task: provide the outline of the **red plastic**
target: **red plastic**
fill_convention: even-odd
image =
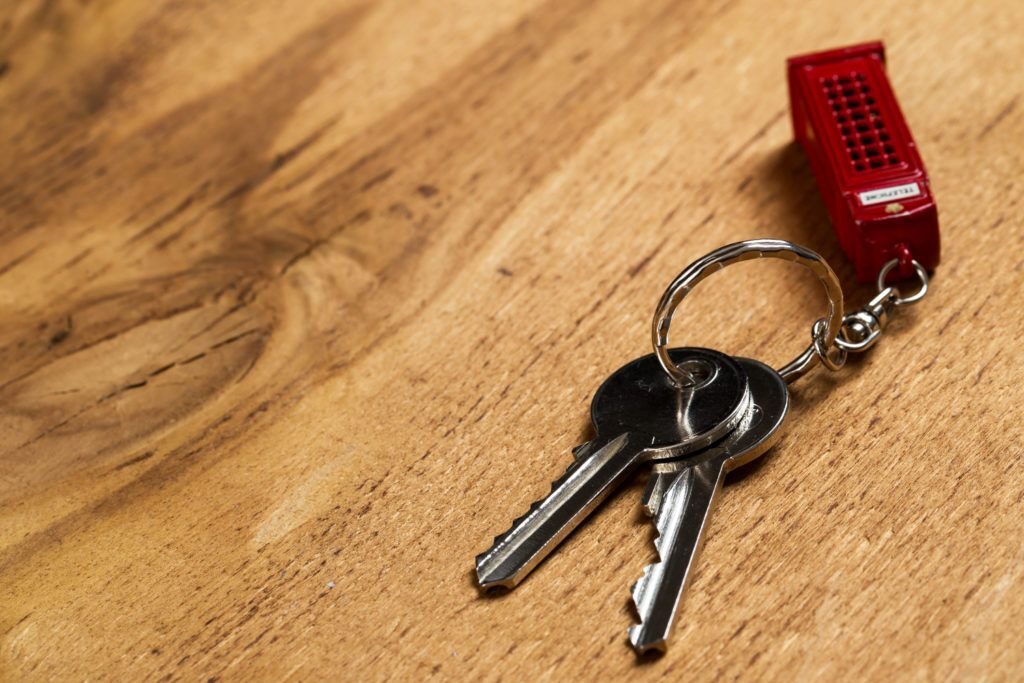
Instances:
[[[793,132],[808,157],[840,244],[853,263],[859,280],[872,283],[885,263],[895,258],[900,262],[888,279],[900,279],[914,275],[909,260],[915,259],[931,272],[939,262],[940,244],[937,211],[925,168],[886,75],[883,43],[874,42],[790,58],[787,65]]]

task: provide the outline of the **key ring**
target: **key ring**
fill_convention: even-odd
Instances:
[[[709,253],[691,264],[676,277],[665,291],[656,309],[652,324],[652,340],[655,354],[662,368],[679,388],[688,388],[697,384],[698,378],[673,362],[668,353],[668,332],[674,312],[685,296],[700,282],[712,274],[732,264],[760,258],[777,258],[796,263],[810,269],[824,286],[828,299],[828,314],[823,320],[824,331],[818,323],[812,326],[812,342],[804,352],[778,371],[787,383],[798,379],[822,359],[818,348],[826,351],[833,345],[843,323],[843,294],[838,278],[822,257],[813,251],[784,240],[772,239],[754,239],[727,245]],[[825,356],[825,363],[832,362]]]

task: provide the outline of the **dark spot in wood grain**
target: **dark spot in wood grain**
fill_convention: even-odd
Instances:
[[[355,161],[343,170],[342,175],[357,175],[363,168],[365,166],[379,157],[383,151],[380,147],[360,156]]]
[[[253,411],[246,416],[246,420],[250,420],[252,419],[261,413],[265,413],[270,407],[270,401],[265,400],[258,405]]]
[[[677,204],[674,208],[669,211],[664,217],[661,222],[661,227],[665,227],[674,217],[681,206],[681,204]]]
[[[736,639],[745,629],[747,622],[743,621],[740,625],[734,632],[730,638],[730,640]]]
[[[309,135],[301,140],[295,145],[275,155],[270,163],[268,176],[281,168],[293,160],[320,139],[335,123],[335,119],[327,121],[316,129]]]
[[[507,277],[511,277],[513,274],[513,272],[507,268],[502,266],[497,269],[497,272],[501,275]]]
[[[976,319],[985,308],[993,293],[989,292],[984,297],[972,314],[972,319]]]
[[[0,276],[11,270],[34,254],[38,249],[38,247],[34,247],[0,267]]]
[[[281,275],[285,274],[297,264],[306,258],[326,242],[324,239],[316,239],[309,243],[305,249],[295,254],[287,261],[284,264],[279,271]]]
[[[1018,94],[1013,97],[991,120],[987,122],[980,132],[977,139],[981,139],[985,137],[995,128],[1007,118],[1016,108],[1020,95]]]
[[[147,451],[117,465],[113,468],[114,471],[118,471],[144,461],[152,457],[155,453],[155,451]]]
[[[317,141],[334,125],[335,121],[329,120],[295,145],[277,154],[261,169],[254,175],[235,186],[214,203],[214,208],[221,207],[237,200],[263,185],[276,172],[293,160]]]
[[[388,169],[365,182],[360,189],[364,192],[385,181],[393,175],[395,169]]]
[[[64,269],[69,269],[75,266],[93,252],[92,247],[90,247],[85,249],[67,261],[62,267]]]
[[[203,358],[207,355],[206,352],[201,352],[180,362],[181,365],[186,365],[197,361]]]
[[[250,178],[236,185],[219,199],[215,204],[216,207],[224,206],[238,199],[252,191],[261,182],[259,178]]]
[[[517,66],[526,61],[523,57],[529,57],[536,54],[536,50],[530,45],[524,41],[520,43],[509,51],[504,58],[493,70],[493,76],[502,76],[511,70],[513,66]]]
[[[189,229],[198,224],[205,214],[204,210],[191,220],[184,222],[177,228],[173,230],[153,244],[153,250],[158,251],[162,251],[168,248],[172,244],[180,239]]]
[[[1002,349],[1001,348],[977,371],[975,379],[975,383],[979,383],[983,377],[1001,353]]]
[[[73,324],[71,315],[66,317],[64,326],[50,337],[49,341],[49,345],[51,348],[66,340],[71,333]]]
[[[251,329],[232,336],[214,344],[208,349],[210,351],[215,350],[238,341],[259,331],[256,329]]]
[[[122,83],[130,80],[132,66],[123,59],[108,62],[97,74],[90,78],[81,91],[81,102],[86,114],[95,115],[101,112]]]
[[[71,415],[48,427],[33,437],[21,444],[18,448],[23,448],[37,442],[65,426],[95,406],[90,405],[78,410]],[[102,403],[117,394],[118,390],[99,399],[96,404]]]
[[[879,415],[875,415],[870,419],[868,426],[869,431],[875,427],[883,418]]]
[[[406,205],[400,202],[392,203],[387,211],[393,216],[409,219],[412,218],[413,214]]]
[[[5,60],[0,60],[0,79],[4,76],[9,72],[10,68],[10,63]]]
[[[6,636],[10,635],[13,631],[16,628],[22,624],[31,617],[32,613],[33,612],[29,612],[22,617],[5,631],[3,635]]]
[[[714,219],[717,211],[713,210],[700,222],[698,227],[703,227],[710,223]]]
[[[582,62],[588,58],[590,54],[590,50],[583,50],[573,55],[572,60],[573,63],[578,64]]]
[[[154,377],[159,375],[175,367],[177,363],[173,362],[166,365],[160,367],[154,370],[149,373],[149,377]]]
[[[753,175],[748,174],[737,186],[737,193],[742,193],[749,185],[753,179]]]
[[[439,190],[435,186],[425,184],[418,186],[417,191],[419,194],[425,198],[430,198],[438,194]]]
[[[634,265],[630,267],[627,273],[630,279],[634,278],[648,265],[653,258],[664,246],[668,238],[666,237],[660,241],[657,245],[638,261]]]
[[[750,526],[742,532],[738,538],[742,539],[749,535],[755,529],[765,520],[765,515],[761,515],[755,520],[754,520]]]
[[[207,186],[206,182],[183,199],[174,207],[150,223],[140,231],[127,240],[128,245],[143,239],[180,216],[198,199],[205,193]]]
[[[359,225],[369,220],[372,216],[372,212],[368,209],[362,209],[334,230],[328,233],[325,237],[312,241],[306,248],[295,254],[283,265],[279,272],[280,277],[284,275],[292,268],[300,262],[310,256],[316,249],[325,244],[351,226]]]
[[[949,317],[940,327],[938,331],[938,336],[942,336],[950,325],[960,316],[962,310],[958,309],[952,313]]]
[[[274,626],[268,626],[261,631],[258,635],[243,647],[243,652],[251,649],[259,643],[263,638]]]
[[[127,384],[122,387],[121,391],[127,391],[143,387],[147,385],[148,379],[139,381]]]

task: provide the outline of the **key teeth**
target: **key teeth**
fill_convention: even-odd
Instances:
[[[540,508],[542,504],[558,486],[562,485],[567,478],[572,474],[579,461],[574,460],[567,467],[566,471],[551,483],[548,494],[534,501],[525,513],[514,519],[506,531],[494,537],[491,547],[487,550],[477,555],[475,559],[478,586],[485,590],[494,587],[513,588],[520,582],[516,576],[506,576],[490,577],[482,567],[488,557],[502,546],[510,536],[523,522]],[[589,446],[589,442],[579,446],[575,450]]]
[[[676,523],[675,514],[684,508],[692,494],[694,483],[691,469],[676,473],[654,473],[652,487],[657,493],[653,501],[654,515],[650,518],[656,532],[654,543],[657,553],[657,560],[644,568],[642,578],[634,585],[633,600],[640,622],[629,629],[630,641],[639,656],[654,651],[665,652],[667,647],[668,626],[662,631],[660,626],[649,626],[647,622],[651,619],[656,595],[644,595],[649,591],[658,592],[661,588],[660,583],[665,577],[659,577],[652,586],[652,576],[666,560],[661,548],[666,541],[673,542],[679,530],[671,527]],[[655,632],[648,633],[649,628]],[[667,514],[673,510],[677,512]]]
[[[502,544],[516,528],[539,508],[545,499],[545,496],[532,503],[526,512],[513,520],[507,530],[494,537],[492,546],[489,550],[480,554],[477,558],[487,555],[498,546]],[[564,476],[552,482],[549,491],[549,495],[561,482],[568,475],[568,471]]]
[[[646,614],[642,604],[642,597],[652,573],[662,560],[661,547],[663,528],[663,519],[660,514],[660,505],[664,491],[664,487],[660,477],[655,472],[648,485],[648,491],[655,495],[645,497],[645,507],[649,514],[656,533],[653,543],[657,556],[657,560],[644,566],[641,576],[631,587],[631,595],[633,604],[639,623],[630,627],[628,631],[630,641],[637,653],[642,655],[651,650],[665,652],[665,644],[664,639],[650,643],[642,642]]]
[[[631,644],[638,655],[643,655],[653,651],[664,653],[666,649],[665,639],[649,642],[643,640],[645,633],[645,614],[641,607],[641,598],[651,574],[660,562],[645,565],[641,578],[633,584],[631,591],[634,608],[637,614],[639,623],[632,625],[628,630],[628,636]]]
[[[644,589],[645,585],[649,578],[651,572],[656,563],[652,563],[645,566],[640,577],[631,586],[631,593],[634,609],[640,621],[642,621],[642,613],[640,603],[640,596]]]
[[[638,628],[642,627],[646,615],[642,603],[642,596],[650,579],[650,577],[656,566],[661,563],[660,541],[661,539],[659,528],[659,535],[654,539],[654,544],[658,558],[657,561],[648,564],[644,566],[640,577],[631,587],[631,595],[634,608],[640,624],[633,628]]]

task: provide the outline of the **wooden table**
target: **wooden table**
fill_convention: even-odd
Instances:
[[[1019,680],[1024,674],[1024,430],[1022,426],[1024,236],[1019,215],[1024,152],[1022,3],[1009,1],[808,5],[794,1],[490,2],[48,2],[12,2],[0,27],[0,675],[7,680],[275,679],[698,680]],[[653,556],[652,531],[638,505],[643,476],[609,504],[515,592],[488,600],[473,585],[473,558],[567,466],[572,446],[586,438],[589,397],[608,372],[648,350],[648,325],[656,299],[680,267],[720,244],[758,236],[791,239],[820,252],[836,267],[852,305],[871,297],[839,251],[806,161],[791,140],[782,63],[791,54],[874,38],[887,40],[890,74],[928,165],[940,206],[945,252],[927,300],[901,313],[876,348],[835,375],[820,368],[794,386],[793,412],[782,441],[757,465],[728,483],[667,656],[638,663],[627,644],[628,588]],[[789,264],[744,264],[702,285],[682,310],[673,338],[781,364],[801,349],[824,304],[813,277]]]

